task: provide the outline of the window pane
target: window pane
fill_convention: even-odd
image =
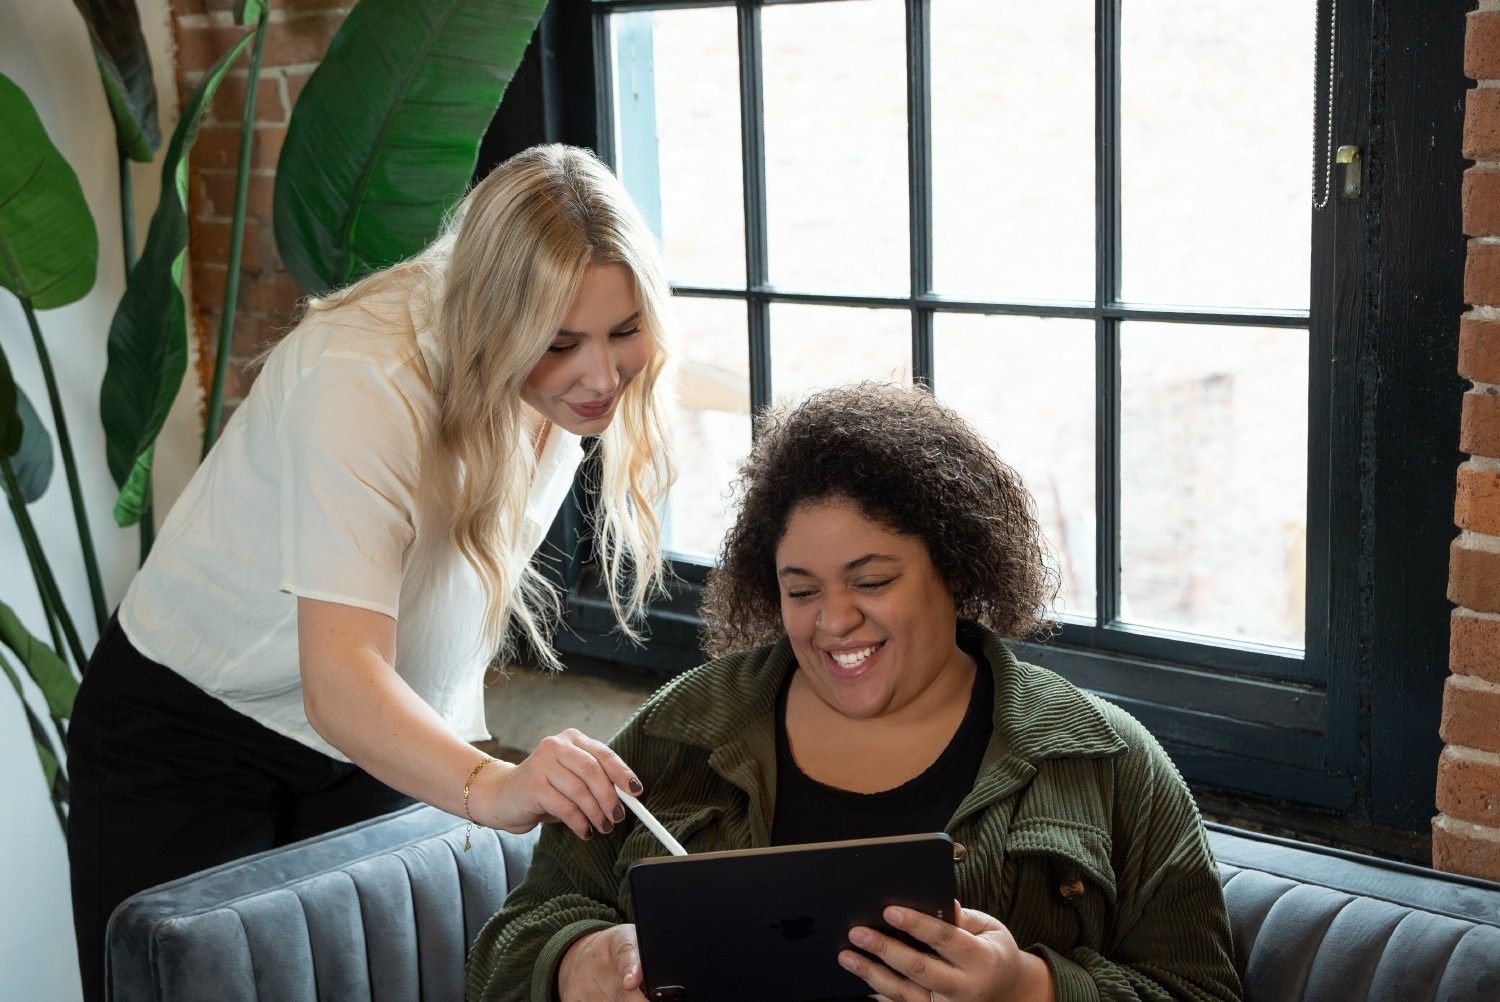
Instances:
[[[1307,331],[1132,323],[1122,325],[1121,347],[1121,618],[1127,622],[1228,638],[1298,647],[1303,645],[1306,517]]]
[[[936,318],[935,380],[938,396],[970,420],[992,442],[1001,458],[1017,470],[1036,501],[1039,518],[1063,579],[1057,612],[1095,622],[1095,469],[1094,336],[1091,322],[1029,318],[940,315]]]
[[[617,14],[611,18],[619,171],[634,196],[658,220],[669,277],[673,282],[743,288],[745,281],[742,170],[736,17],[732,8]]]
[[[1089,0],[1055,0],[1051,3],[935,3],[931,12],[934,254],[934,285],[944,294],[1019,300],[1094,300],[1094,4]]]
[[[908,313],[904,311],[782,304],[772,304],[770,318],[772,350],[772,392],[777,402],[802,399],[811,391],[863,380],[911,382],[911,321]]]
[[[1121,99],[1123,298],[1135,302],[1306,309],[1308,302],[1311,204],[1309,191],[1313,85],[1315,4],[1309,0],[1265,0],[1257,3],[1211,4],[1181,0],[1134,0],[1122,8]]]
[[[751,438],[746,307],[742,301],[683,298],[673,299],[679,361],[678,390],[681,413],[677,427],[679,476],[670,497],[667,520],[667,550],[711,563],[729,523],[727,512],[728,487],[739,462],[748,454]]]
[[[762,13],[769,267],[772,283],[787,288],[905,294],[909,289],[906,93],[904,8],[901,0],[866,0],[767,7]]]

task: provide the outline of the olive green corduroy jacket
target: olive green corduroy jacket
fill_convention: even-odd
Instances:
[[[1082,692],[1046,669],[1018,662],[998,637],[972,624],[959,625],[965,648],[982,651],[994,675],[993,733],[975,784],[945,829],[970,852],[956,870],[960,903],[992,914],[1008,925],[1017,942],[1050,962],[1057,1000],[1128,999],[1239,999],[1241,992],[1220,882],[1195,805],[1169,758],[1141,725],[1122,710]],[[691,853],[767,846],[775,801],[775,708],[781,683],[796,663],[785,640],[775,646],[716,660],[670,682],[651,698],[611,743],[640,776],[652,811]],[[557,825],[542,833],[528,875],[479,934],[470,956],[466,988],[471,1002],[552,1002],[557,964],[577,937],[632,918],[626,870],[634,861],[662,853],[653,836],[632,817],[608,834],[582,842]]]

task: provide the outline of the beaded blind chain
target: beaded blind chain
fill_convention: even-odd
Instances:
[[[1338,24],[1338,0],[1328,0],[1329,6],[1328,72],[1327,76],[1326,95],[1315,95],[1314,108],[1314,150],[1312,172],[1313,206],[1315,210],[1322,210],[1329,204],[1333,187],[1334,161],[1334,102]],[[1326,96],[1326,137],[1323,148],[1319,151],[1316,130],[1318,96]],[[1315,20],[1315,32],[1314,49],[1317,49],[1317,28],[1321,20],[1322,2],[1318,6],[1318,16]],[[1323,185],[1321,197],[1318,193],[1320,179]]]

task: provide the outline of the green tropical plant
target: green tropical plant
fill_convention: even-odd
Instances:
[[[8,156],[0,160],[0,284],[17,295],[27,318],[46,381],[94,602],[97,629],[102,630],[107,615],[72,446],[60,397],[36,311],[73,303],[92,289],[98,253],[97,233],[76,175],[54,146],[29,100],[14,82],[0,74],[0,134],[7,135]],[[110,333],[109,362],[101,395],[108,457],[114,473],[121,441],[138,446],[117,476],[127,508],[138,518],[149,483],[151,448],[179,387],[186,363],[185,307],[180,286],[187,233],[185,209],[186,157],[216,86],[249,40],[248,36],[226,53],[194,91],[172,136],[163,173],[163,190],[140,265],[132,269]],[[47,697],[59,738],[65,738],[65,722],[71,714],[71,692],[58,681],[57,665],[76,689],[76,675],[62,654],[66,650],[80,674],[87,656],[27,509],[44,492],[51,467],[52,443],[0,351],[0,478],[36,583],[53,642],[50,650],[14,622],[15,629],[2,629],[12,609],[0,603],[0,638]],[[28,707],[28,717],[59,820],[65,821],[66,770]],[[7,660],[3,667],[19,692],[21,682]]]
[[[39,354],[62,441],[66,434],[53,371],[35,312],[72,303],[92,289],[97,258],[97,235],[76,175],[53,145],[29,100],[10,78],[0,74],[0,131],[12,144],[8,156],[0,160],[0,283],[19,298]],[[26,632],[8,605],[0,603],[0,665],[20,697],[59,821],[63,822],[67,792],[66,777],[49,731],[26,701],[19,677],[2,649],[10,649],[45,696],[58,741],[65,739],[65,721],[70,715],[76,679],[60,655],[64,636],[76,659],[82,650],[26,506],[44,491],[51,474],[51,445],[28,399],[15,384],[5,352],[0,348],[0,485],[15,519],[40,596],[55,650],[48,648]],[[68,468],[74,510],[92,582],[98,579],[74,465]]]
[[[61,742],[66,740],[66,722],[70,715],[79,684],[68,665],[51,649],[27,632],[9,606],[0,602],[0,643],[15,652],[44,697],[53,728]],[[37,715],[27,700],[18,674],[0,648],[0,665],[21,700],[59,824],[66,828],[67,778],[62,759],[52,741],[52,734]]]
[[[249,181],[252,141],[261,60],[270,7],[262,0],[237,0],[236,22],[241,25],[252,23],[256,25],[247,76],[244,104],[241,120],[240,145],[224,295],[220,316],[220,326],[215,355],[215,363],[209,389],[201,455],[206,457],[217,437],[221,421],[223,392],[237,306],[239,278]]]
[[[133,0],[74,0],[86,25],[115,127],[119,154],[119,180],[125,268],[127,275],[134,265],[136,250],[133,213],[133,189],[130,182],[128,165],[130,161],[149,163],[162,142],[157,116],[157,97],[148,49],[143,38],[138,11]]]
[[[345,21],[301,95],[290,122],[276,177],[274,220],[277,243],[286,268],[309,293],[324,293],[414,254],[435,236],[447,211],[466,190],[476,165],[479,143],[527,47],[547,0],[361,0]]]
[[[17,296],[26,318],[45,380],[64,462],[73,510],[96,616],[101,626],[105,615],[103,591],[66,420],[51,360],[36,312],[64,306],[79,300],[93,288],[98,254],[97,232],[76,174],[53,144],[29,99],[10,78],[0,73],[0,135],[7,136],[7,155],[0,159],[0,285]],[[25,442],[17,409],[18,396],[8,364],[0,348],[0,421],[6,425],[0,437],[0,470],[24,540],[35,536],[17,485],[13,490],[12,460]],[[47,617],[71,636],[77,636],[65,608],[49,604],[42,588]],[[37,559],[27,545],[34,575],[42,574]]]
[[[155,442],[179,390],[188,359],[185,299],[181,285],[188,238],[187,195],[188,152],[197,138],[199,123],[224,75],[252,39],[247,34],[221,56],[189,96],[163,161],[161,193],[139,264],[131,274],[110,328],[108,343],[108,363],[101,388],[100,401],[109,470],[120,490],[113,514],[118,525],[127,526],[140,520],[148,498]]]
[[[278,243],[292,273],[309,291],[321,292],[408,256],[430,241],[471,178],[481,138],[531,38],[546,0],[362,0],[346,21],[297,103],[278,169],[274,208]],[[149,65],[133,0],[74,0],[89,29],[120,147],[128,283],[110,326],[107,371],[99,394],[108,465],[121,491],[114,510],[118,525],[140,521],[145,558],[154,444],[186,370],[186,307],[181,284],[187,246],[187,157],[212,96],[233,63],[251,47],[237,194],[205,453],[215,435],[234,314],[259,57],[269,16],[265,0],[238,0],[235,19],[252,30],[228,49],[189,96],[164,154],[161,196],[139,261],[133,264],[125,158],[148,160],[159,143]],[[98,238],[76,176],[49,139],[28,99],[8,78],[0,75],[0,127],[8,152],[0,161],[0,283],[21,299],[42,364],[100,629],[106,615],[74,458],[36,312],[75,301],[93,287]],[[62,742],[86,656],[27,508],[44,493],[53,471],[53,442],[0,352],[0,478],[45,611],[50,646],[28,633],[8,604],[0,601],[0,665],[21,697],[59,822],[66,824],[67,771],[52,734]],[[14,657],[46,700],[52,730],[27,703]]]

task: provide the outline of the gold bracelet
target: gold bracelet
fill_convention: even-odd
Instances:
[[[464,814],[467,821],[465,836],[464,851],[468,852],[471,848],[470,836],[474,827],[478,823],[473,819],[469,809],[469,800],[471,787],[475,779],[482,768],[495,760],[490,757],[485,757],[475,766],[468,776],[463,789],[463,804]]]

